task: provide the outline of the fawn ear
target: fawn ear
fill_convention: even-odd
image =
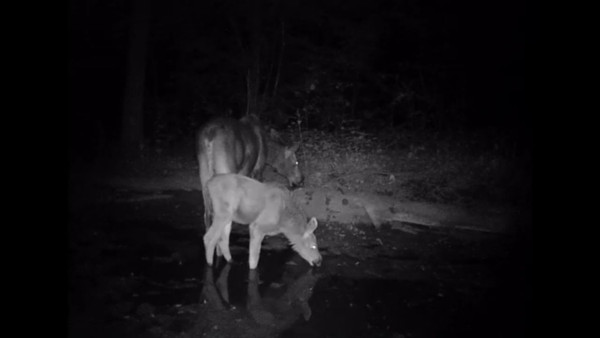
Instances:
[[[317,228],[318,224],[318,223],[315,217],[312,217],[308,223],[306,232],[309,233],[313,233],[316,228]]]

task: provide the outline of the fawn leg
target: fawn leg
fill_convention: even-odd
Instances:
[[[254,223],[250,225],[250,236],[249,259],[249,269],[256,269],[259,260],[261,245],[264,235],[258,228],[259,227]]]

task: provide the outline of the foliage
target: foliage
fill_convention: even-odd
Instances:
[[[377,129],[383,126],[397,126],[421,129],[440,129],[449,125],[465,126],[473,109],[468,90],[467,65],[445,58],[452,55],[446,50],[444,30],[435,25],[435,8],[418,8],[416,3],[407,2],[389,7],[382,2],[330,2],[323,4],[317,1],[276,3],[258,0],[260,22],[259,55],[261,110],[262,118],[279,127],[301,118],[304,128],[337,129],[340,121],[354,120],[363,127]],[[159,111],[161,106],[170,108],[162,114],[150,114],[150,118],[171,120],[167,129],[175,133],[189,133],[190,125],[196,126],[211,116],[241,116],[246,111],[248,62],[252,41],[249,37],[252,17],[247,3],[238,4],[232,2],[203,4],[193,3],[161,4],[160,11],[167,13],[156,19],[156,34],[152,43],[154,65],[148,80],[149,111]],[[279,86],[274,87],[280,61],[281,65]],[[155,129],[146,133],[152,139]]]
[[[465,15],[467,6],[486,7],[474,4],[424,3],[416,1],[259,1],[218,1],[152,2],[154,6],[144,97],[146,147],[143,151],[146,158],[175,153],[193,157],[193,135],[198,126],[213,116],[241,117],[247,110],[249,69],[257,61],[261,120],[279,130],[287,130],[292,139],[304,141],[299,155],[309,183],[343,189],[371,190],[382,193],[440,202],[453,201],[468,203],[479,200],[513,201],[530,199],[531,160],[530,141],[522,136],[530,137],[521,47],[527,37],[520,29],[520,7],[502,6],[497,17]],[[106,2],[86,1],[71,4],[69,34],[70,50],[69,75],[73,84],[70,112],[70,122],[83,128],[69,142],[87,137],[90,142],[80,142],[83,153],[89,152],[99,134],[108,142],[119,138],[121,90],[120,78],[127,48],[128,11],[125,3],[112,0]],[[87,132],[87,120],[99,122],[98,133]]]
[[[435,134],[406,130],[401,133],[366,133],[351,129],[333,133],[318,131],[304,131],[301,158],[303,169],[307,174],[307,185],[362,192],[371,192],[416,200],[445,203],[472,204],[486,203],[511,205],[529,203],[531,198],[531,150],[515,148],[514,138],[492,138],[490,130],[458,134]]]

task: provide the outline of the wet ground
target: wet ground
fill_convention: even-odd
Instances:
[[[102,203],[71,202],[69,225],[69,337],[505,337],[526,336],[531,329],[532,280],[531,242],[519,237],[447,230],[437,231],[426,230],[414,235],[384,227],[378,230],[369,225],[321,224],[315,232],[323,255],[323,265],[313,269],[288,247],[285,238],[277,236],[265,239],[257,271],[249,271],[247,261],[248,227],[234,226],[231,241],[234,264],[217,263],[213,268],[206,268],[198,231],[202,226],[201,193],[180,191],[146,193],[104,189]]]

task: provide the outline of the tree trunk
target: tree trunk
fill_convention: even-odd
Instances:
[[[148,33],[150,14],[150,2],[146,0],[133,0],[132,9],[132,19],[129,32],[129,45],[127,65],[127,73],[126,84],[123,103],[121,143],[123,152],[128,156],[135,156],[143,146],[143,117],[144,87]]]
[[[251,50],[247,83],[247,96],[248,103],[247,110],[247,114],[253,114],[259,117],[260,113],[259,86],[260,88],[260,35],[261,17],[259,0],[254,0],[252,4],[253,7],[250,13],[251,16],[250,21],[251,28],[250,43],[250,52]]]
[[[277,63],[277,67],[276,78],[275,83],[273,87],[273,91],[272,96],[275,97],[276,95],[280,77],[281,71],[281,67],[284,49],[285,47],[285,26],[283,21],[281,21],[281,40],[279,53]]]

